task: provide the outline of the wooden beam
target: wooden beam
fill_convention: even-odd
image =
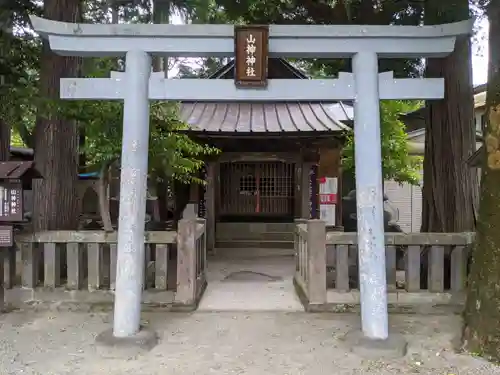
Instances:
[[[219,158],[219,162],[239,162],[262,161],[281,161],[293,163],[299,163],[301,160],[301,154],[294,152],[228,152],[223,152]]]

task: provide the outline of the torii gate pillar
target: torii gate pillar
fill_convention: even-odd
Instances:
[[[140,325],[142,293],[143,288],[145,249],[144,241],[149,145],[149,87],[151,71],[151,55],[139,48],[126,52],[126,70],[125,75],[126,89],[124,95],[120,188],[120,199],[118,231],[118,248],[115,290],[113,328],[98,335],[97,341],[112,347],[119,346],[134,350],[148,350],[157,344],[158,338],[155,332],[147,330],[142,330]]]
[[[387,302],[384,226],[383,221],[383,188],[381,152],[381,139],[378,67],[378,55],[373,52],[358,52],[353,58],[352,63],[356,94],[354,102],[354,113],[355,165],[356,187],[359,264],[360,293],[362,300],[361,316],[363,331],[368,338],[375,339],[388,339]]]
[[[116,292],[119,296],[114,303],[114,322],[113,333],[115,337],[128,337],[136,335],[139,331],[140,325],[140,316],[143,282],[145,248],[144,241],[148,164],[149,134],[149,83],[151,71],[151,57],[146,51],[134,50],[126,53],[126,88],[124,100],[120,187],[120,209],[118,229],[118,250],[116,280]]]

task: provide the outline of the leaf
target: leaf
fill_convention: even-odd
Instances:
[[[392,180],[402,183],[407,182],[414,185],[419,185],[421,178],[420,173],[422,166],[423,158],[419,156],[410,155],[408,147],[408,142],[406,128],[404,124],[400,119],[401,114],[410,112],[419,108],[423,103],[416,101],[401,101],[394,100],[390,101],[381,101],[381,120],[382,162],[383,179],[387,180]],[[343,168],[346,170],[354,170],[354,149],[355,147],[353,133],[351,130],[347,136],[347,142],[343,150]]]

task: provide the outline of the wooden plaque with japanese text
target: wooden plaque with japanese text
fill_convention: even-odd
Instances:
[[[235,84],[239,87],[267,87],[267,74],[268,44],[269,30],[267,26],[235,26]]]
[[[23,221],[23,193],[22,184],[19,182],[0,182],[0,222],[19,222]]]

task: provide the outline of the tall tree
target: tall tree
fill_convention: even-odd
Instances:
[[[464,317],[465,322],[464,337],[465,347],[472,352],[477,353],[498,361],[500,360],[500,211],[500,61],[500,23],[493,20],[500,18],[500,2],[496,0],[490,2],[487,8],[487,15],[490,20],[489,27],[489,60],[487,98],[486,103],[487,123],[485,131],[486,156],[482,163],[481,196],[477,230],[477,235],[472,257],[472,262],[469,280],[466,307]]]
[[[27,13],[38,13],[35,5],[28,0],[12,0],[0,3],[0,160],[7,160],[9,153],[11,130],[20,130],[21,125],[26,126],[28,122],[32,111],[26,110],[26,106],[31,104],[29,99],[35,86],[30,81],[37,66],[38,52],[37,44],[30,35],[22,32],[27,27]]]
[[[0,37],[2,39],[0,55],[2,60],[6,54],[9,42],[12,38],[11,33],[11,29],[13,21],[13,9],[0,9]],[[10,140],[11,128],[7,121],[0,116],[0,161],[4,161],[8,160],[10,152]],[[0,72],[0,88],[1,90],[6,83],[6,77],[5,72]]]
[[[454,52],[444,59],[427,59],[426,77],[445,77],[445,100],[428,101],[427,105],[426,136],[424,163],[423,203],[422,232],[454,232],[473,231],[475,226],[475,209],[474,205],[477,195],[477,177],[471,168],[467,168],[465,161],[475,150],[475,136],[471,56],[471,44],[469,36],[458,37]],[[425,23],[430,25],[461,21],[469,18],[469,0],[426,0],[425,5]]]
[[[67,120],[57,111],[46,112],[41,107],[35,129],[35,160],[39,169],[43,175],[43,179],[34,184],[34,206],[33,225],[35,230],[76,229],[78,222],[78,214],[76,194],[76,188],[78,168],[78,146],[79,142],[78,129],[75,123]],[[44,41],[41,61],[40,84],[40,96],[54,102],[59,102],[59,83],[61,77],[76,77],[79,67],[79,59],[74,57],[63,57],[55,55],[50,49],[48,42]],[[68,22],[81,22],[81,0],[44,0],[44,17],[52,20]]]

